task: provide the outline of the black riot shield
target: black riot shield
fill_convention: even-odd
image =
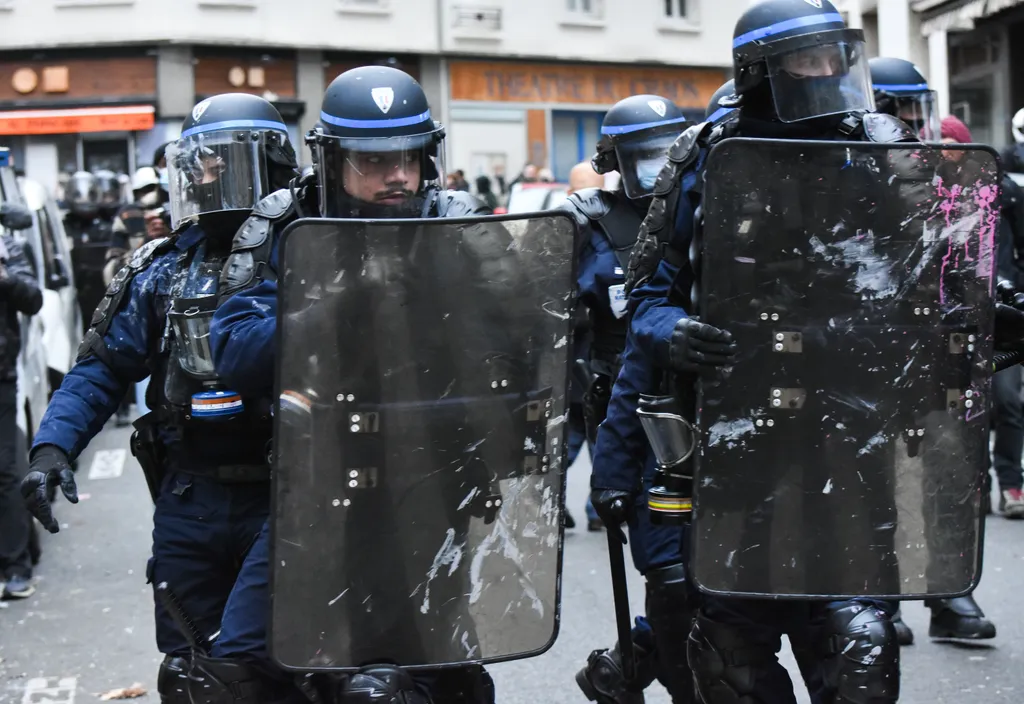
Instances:
[[[700,445],[696,464],[693,563],[694,578],[706,592],[744,596],[817,597],[881,596],[902,599],[958,595],[971,590],[980,576],[981,495],[988,453],[990,364],[994,321],[993,286],[999,179],[996,155],[988,148],[732,139],[715,146],[707,160],[700,306],[705,322],[731,330],[739,346],[738,363],[720,379],[701,381],[699,409]]]
[[[274,477],[271,649],[281,666],[301,670],[343,670],[380,662],[416,667],[489,662],[538,654],[553,644],[558,626],[568,379],[570,371],[575,225],[567,216],[546,214],[519,217],[388,221],[303,220],[290,226],[282,241],[279,285],[276,450]]]

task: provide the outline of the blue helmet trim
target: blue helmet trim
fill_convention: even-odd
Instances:
[[[195,126],[184,131],[181,136],[183,138],[206,132],[246,129],[276,130],[288,134],[287,126],[280,122],[264,120],[229,120],[219,122]]]
[[[756,29],[734,38],[733,45],[734,50],[748,43],[791,30],[823,24],[830,24],[837,23],[845,26],[842,16],[838,13],[817,14],[787,20]]]
[[[714,124],[720,121],[736,110],[736,108],[730,108],[720,107],[705,120]]]
[[[930,91],[929,87],[927,83],[921,83],[919,84],[873,84],[873,89],[883,91],[917,92],[926,92]]]
[[[680,117],[661,121],[637,124],[617,126],[601,126],[601,135],[620,135],[661,126],[682,123],[687,121],[687,117]]]
[[[429,110],[419,115],[402,118],[386,118],[371,120],[352,119],[335,117],[322,111],[320,116],[322,121],[335,126],[359,129],[372,129],[393,128],[410,126],[425,122],[431,119],[431,114]]]

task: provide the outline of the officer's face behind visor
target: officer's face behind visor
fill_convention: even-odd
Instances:
[[[262,196],[268,182],[264,133],[218,131],[193,135],[179,140],[167,148],[172,218],[175,227],[185,220],[206,213],[250,210]]]
[[[895,96],[896,115],[915,130],[924,142],[940,142],[941,134],[940,123],[936,106],[936,95],[933,90],[918,94]]]
[[[359,202],[395,209],[396,215],[410,215],[403,210],[418,209],[414,207],[427,185],[442,182],[445,177],[442,156],[443,146],[437,146],[438,156],[429,156],[435,144],[433,134],[364,138],[340,138],[324,136],[316,143],[316,161],[320,170],[321,212],[322,216],[344,218],[358,216]]]
[[[636,139],[618,142],[615,147],[623,188],[627,197],[631,199],[638,199],[651,195],[657,178],[667,160],[667,153],[677,137],[679,132],[671,132],[652,136],[638,137]]]
[[[858,40],[846,41],[805,47],[767,58],[766,62],[777,114],[782,122],[791,122],[860,110],[874,110],[874,103],[868,68],[864,55],[862,43]]]

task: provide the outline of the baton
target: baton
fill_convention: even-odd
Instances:
[[[631,618],[623,547],[624,535],[621,526],[608,526],[606,532],[608,544],[616,625],[620,655],[622,660],[622,670],[625,681],[631,682],[636,676],[635,656],[631,630]]]
[[[166,581],[158,584],[156,588],[157,597],[168,612],[175,624],[184,636],[191,648],[203,655],[209,655],[209,639],[202,635],[177,598],[171,590]]]

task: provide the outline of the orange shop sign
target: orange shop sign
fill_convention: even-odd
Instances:
[[[153,128],[155,121],[155,107],[149,106],[100,107],[75,109],[32,110],[0,112],[0,135],[38,135],[117,131],[145,131]]]
[[[704,109],[713,94],[727,78],[721,69],[582,65],[539,64],[507,62],[452,61],[450,65],[451,96],[453,100],[535,103],[611,105],[631,95],[646,94],[662,95],[684,108]]]

